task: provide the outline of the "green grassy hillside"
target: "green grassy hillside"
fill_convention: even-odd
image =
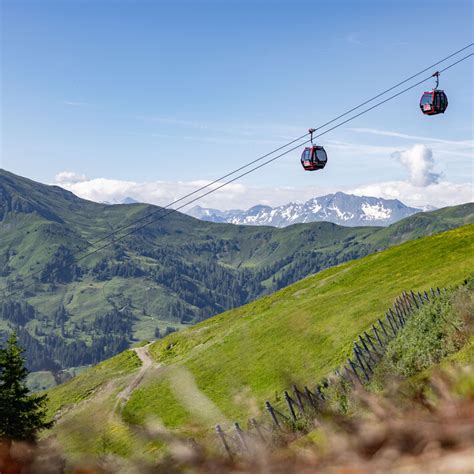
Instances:
[[[474,224],[429,237],[421,238],[367,257],[328,269],[277,292],[237,309],[229,311],[152,344],[148,348],[155,365],[132,392],[119,415],[109,417],[116,395],[121,388],[136,372],[106,381],[90,390],[101,364],[91,371],[86,371],[75,379],[50,391],[50,412],[68,412],[53,431],[72,450],[82,450],[80,430],[71,434],[70,426],[85,423],[89,437],[100,436],[101,431],[93,424],[102,419],[101,430],[110,426],[108,442],[111,451],[126,455],[134,450],[153,450],[153,446],[134,446],[137,441],[134,425],[141,425],[157,419],[167,427],[188,433],[202,433],[211,429],[213,423],[236,419],[245,420],[266,399],[273,400],[276,394],[294,382],[304,385],[316,382],[343,362],[348,355],[354,339],[374,322],[404,289],[422,290],[431,287],[443,287],[459,283],[471,273],[474,266]],[[109,364],[119,367],[121,360],[112,358]],[[76,399],[81,399],[80,412],[75,409]]]
[[[58,187],[42,185],[0,169],[0,289],[14,283],[17,291],[9,297],[2,294],[0,305],[0,340],[14,327],[19,334],[21,343],[27,350],[28,363],[31,370],[51,370],[59,381],[64,374],[59,370],[94,364],[123,350],[138,340],[149,339],[165,334],[168,328],[183,328],[229,309],[240,306],[325,268],[358,258],[401,242],[471,222],[474,217],[472,204],[413,216],[388,228],[369,227],[347,228],[328,223],[299,224],[282,229],[209,223],[176,213],[156,222],[121,241],[84,260],[78,260],[77,253],[113,230],[160,209],[154,206],[140,204],[111,206],[83,200]],[[51,373],[36,377],[34,386],[42,386],[51,382]],[[29,287],[27,276],[36,273],[34,284]]]

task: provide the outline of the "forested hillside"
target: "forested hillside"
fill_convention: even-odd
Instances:
[[[122,240],[116,240],[109,246],[86,258],[84,254],[105,244],[92,245],[115,229],[140,219],[142,225],[150,212],[162,212],[157,207],[143,204],[107,205],[86,201],[58,187],[40,184],[2,170],[0,174],[0,288],[8,287],[8,291],[2,291],[0,307],[0,334],[2,338],[14,327],[19,334],[21,344],[26,347],[29,370],[50,370],[57,373],[60,369],[96,363],[130,346],[134,341],[160,337],[186,325],[193,324],[228,309],[242,305],[318,271],[374,252],[410,239],[472,222],[474,205],[470,204],[412,216],[388,228],[347,228],[328,223],[300,224],[284,228],[238,226],[200,221],[177,212],[154,222]]]

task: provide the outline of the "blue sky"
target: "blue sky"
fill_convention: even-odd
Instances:
[[[47,183],[56,182],[83,196],[99,200],[119,200],[126,195],[162,205],[205,180],[213,179],[327,120],[473,40],[471,1],[198,1],[2,1],[2,168]],[[242,180],[242,184],[203,202],[218,207],[244,207],[256,201],[277,204],[337,190],[397,197],[414,204],[447,204],[472,199],[473,86],[471,58],[441,77],[441,87],[447,91],[450,103],[445,116],[424,117],[417,107],[421,92],[432,87],[431,82],[325,136],[321,141],[329,153],[329,166],[321,173],[302,172],[298,151]],[[421,182],[413,173],[433,173],[434,180]]]

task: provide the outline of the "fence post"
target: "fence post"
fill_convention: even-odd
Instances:
[[[373,323],[372,328],[374,333],[381,349],[383,354],[384,350],[385,352],[385,345],[382,341],[378,332],[378,330],[374,324]]]
[[[325,401],[325,397],[321,390],[321,384],[319,384],[316,386],[316,390],[318,394],[318,397],[323,401]]]
[[[370,351],[366,351],[365,349],[360,346],[356,342],[354,345],[356,350],[359,354],[368,370],[369,374],[373,374],[373,370],[372,368],[376,363],[372,357]]]
[[[397,333],[399,329],[401,329],[402,326],[400,322],[397,318],[395,318],[393,313],[391,310],[391,308],[390,307],[386,314],[389,314],[393,322],[396,327]]]
[[[250,423],[254,428],[258,434],[263,443],[267,442],[266,441],[261,430],[260,431],[260,427],[254,417],[250,421]]]
[[[367,381],[370,379],[369,374],[365,367],[365,365],[362,361],[362,359],[358,351],[354,347],[354,353],[356,357],[360,367],[361,367]]]
[[[404,305],[403,298],[399,297],[398,299],[397,297],[397,307],[399,311],[402,315],[404,319],[406,319],[407,313],[406,309]]]
[[[304,413],[304,406],[301,398],[300,393],[296,385],[295,384],[292,386],[294,395],[297,402],[298,407],[301,415],[305,414]]]
[[[418,296],[418,298],[420,303],[420,307],[424,305],[424,302],[422,294],[419,292],[418,291],[416,295]]]
[[[284,397],[286,401],[290,411],[290,413],[294,421],[298,420],[297,419],[296,414],[293,407],[293,402],[290,396],[287,391],[284,391]]]
[[[396,337],[397,333],[397,332],[394,327],[394,324],[392,323],[391,318],[387,312],[386,314],[386,318],[389,323],[393,333],[394,337]]]
[[[227,442],[225,434],[219,424],[218,423],[215,427],[216,432],[219,437],[221,440],[228,455],[231,460],[233,459],[232,452]]]
[[[366,352],[371,362],[375,365],[377,361],[376,361],[371,352],[368,348],[363,337],[359,335],[359,340],[361,341],[362,345]]]
[[[384,333],[387,340],[390,340],[390,336],[388,334],[387,330],[386,330],[384,325],[381,319],[378,319],[379,324]]]
[[[244,434],[238,422],[235,422],[234,424],[234,428],[237,434],[237,436],[241,445],[242,445],[243,450],[248,451],[248,447],[246,442]]]
[[[408,294],[409,293],[403,292],[404,297],[407,305],[408,305],[408,309],[410,313],[414,310],[414,306],[412,300]]]
[[[282,429],[281,428],[280,424],[277,418],[273,408],[269,401],[266,401],[265,403],[265,407],[266,409],[270,415],[274,423],[278,429]]]
[[[410,301],[408,296],[404,291],[402,302],[403,300],[403,306],[407,317],[409,317],[411,314],[413,310],[411,306]]]
[[[387,316],[389,317],[393,324],[397,333],[400,328],[400,325],[398,321],[393,316],[391,312],[389,311],[386,312]]]
[[[366,332],[364,332],[365,336],[373,351],[377,356],[377,357],[381,358],[382,354],[377,350],[373,342],[373,338]]]
[[[404,292],[399,300],[400,302],[400,306],[403,313],[405,319],[407,319],[410,315],[410,308],[406,298],[406,293]]]
[[[400,316],[398,312],[393,312],[391,308],[390,307],[389,311],[393,318],[398,319],[397,323],[398,321],[400,323],[399,327],[401,328],[403,327],[405,322],[403,318],[403,317]]]
[[[353,363],[351,359],[348,359],[349,366],[350,366],[357,379],[361,386],[363,383],[356,369],[356,365]],[[365,376],[365,371],[364,374]]]
[[[420,306],[419,305],[416,299],[415,295],[413,291],[410,291],[412,298],[415,304],[417,309],[419,309]]]
[[[311,392],[306,385],[304,388],[304,390],[306,397],[309,401],[315,410],[317,407],[316,403]]]
[[[393,306],[396,314],[401,314],[403,318],[403,311],[402,313],[400,302],[398,298],[395,301]]]
[[[416,310],[416,307],[414,301],[409,293],[405,293],[406,303],[407,301],[408,308],[410,315]]]
[[[403,320],[404,324],[406,324],[408,317],[407,319],[407,315],[404,309],[402,304],[400,303],[398,307],[398,311]]]
[[[402,324],[402,326],[404,326],[406,322],[406,320],[401,309],[400,305],[397,304],[394,308],[395,308],[395,313],[401,322]]]

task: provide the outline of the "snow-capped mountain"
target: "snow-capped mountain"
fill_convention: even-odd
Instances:
[[[140,202],[131,197],[126,197],[122,199],[117,199],[111,202],[112,201],[101,201],[102,204],[112,205],[115,204],[135,204]]]
[[[347,226],[367,226],[376,225],[387,226],[422,210],[417,208],[409,207],[397,200],[390,200],[372,197],[349,195],[341,192],[311,199],[304,203],[292,203],[274,208],[262,205],[254,206],[246,211],[238,210],[223,211],[196,206],[191,209],[188,214],[199,219],[214,222],[253,225],[267,225],[282,227],[297,223],[306,223],[318,221],[326,221]]]

